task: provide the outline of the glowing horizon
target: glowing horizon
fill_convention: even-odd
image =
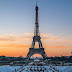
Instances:
[[[11,56],[21,56],[25,57],[27,54],[29,50],[29,49],[31,46],[32,41],[33,33],[24,33],[26,34],[18,35],[10,35],[0,36],[0,55]],[[50,34],[47,33],[45,34],[41,34],[43,46],[45,49],[45,53],[46,51],[47,56],[63,56],[61,55],[66,56],[70,56],[71,54],[72,44],[71,46],[72,42],[72,41],[68,39],[66,40],[67,39],[61,36],[55,36],[49,33]]]

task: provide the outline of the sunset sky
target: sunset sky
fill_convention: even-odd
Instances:
[[[31,47],[32,39],[34,31],[35,19],[35,12],[36,0],[0,0],[0,55],[11,56],[21,56],[25,57],[26,56],[28,52],[30,47]],[[45,51],[47,55],[48,56],[67,56],[71,55],[72,47],[72,0],[37,0],[37,1],[39,8],[39,22],[40,32],[41,40],[43,44],[44,49],[45,47]]]

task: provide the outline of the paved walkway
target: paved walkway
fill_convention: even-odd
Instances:
[[[56,71],[55,67],[49,66],[22,66],[21,68],[16,70],[16,68],[14,72],[61,72],[57,70]]]

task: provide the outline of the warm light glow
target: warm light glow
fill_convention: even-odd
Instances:
[[[26,56],[28,52],[30,47],[31,47],[33,34],[31,33],[26,33],[23,35],[12,35],[0,36],[0,55],[11,56],[21,56],[25,57]],[[67,55],[65,56],[71,55],[72,45],[72,40],[69,40],[63,37],[59,36],[55,36],[51,34],[41,34],[43,46],[45,49],[46,54],[49,56],[60,56]],[[35,55],[33,56],[40,56],[37,54]]]
[[[31,56],[31,58],[35,58],[38,57],[43,58],[40,54],[35,54]]]

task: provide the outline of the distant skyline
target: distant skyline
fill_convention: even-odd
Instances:
[[[23,55],[21,56],[26,56],[26,55],[28,52],[30,46],[31,46],[33,34],[34,33],[35,17],[35,12],[36,0],[0,0],[0,55],[13,56],[18,56]],[[37,2],[39,9],[39,22],[40,32],[42,39],[43,45],[48,56],[54,56],[71,55],[72,47],[72,0],[37,0]]]

